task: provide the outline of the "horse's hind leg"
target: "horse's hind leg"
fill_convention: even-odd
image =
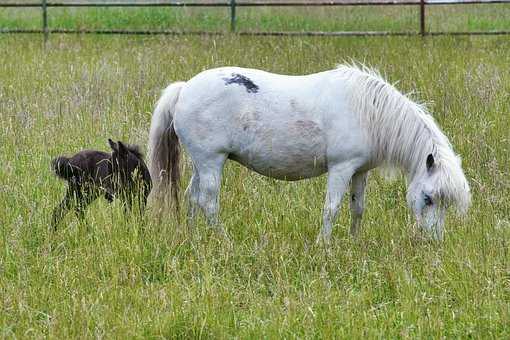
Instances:
[[[351,183],[351,196],[350,201],[351,219],[352,219],[350,232],[352,236],[357,236],[359,233],[364,207],[365,191],[367,179],[368,172],[364,172],[360,173],[356,173],[352,178]]]
[[[209,225],[221,228],[218,217],[219,209],[219,193],[221,182],[221,177],[224,165],[227,158],[226,154],[218,154],[206,155],[199,160],[198,163],[195,157],[195,165],[197,169],[199,178],[198,185],[199,190],[198,197],[198,204],[204,213]]]

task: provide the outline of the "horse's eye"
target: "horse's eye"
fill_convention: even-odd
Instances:
[[[433,202],[430,196],[425,194],[424,199],[425,205],[429,206],[433,204]]]

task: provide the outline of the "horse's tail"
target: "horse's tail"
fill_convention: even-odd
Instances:
[[[52,160],[51,164],[54,172],[57,176],[65,180],[70,180],[75,174],[76,176],[76,171],[77,169],[72,166],[70,162],[70,159],[64,156],[59,156]]]
[[[178,211],[179,207],[178,200],[180,173],[179,161],[180,159],[180,144],[174,128],[174,121],[175,107],[184,82],[177,82],[170,85],[164,90],[162,95],[157,103],[152,117],[149,136],[149,169],[154,185],[154,190],[158,198],[164,198],[169,186],[172,194],[176,210]]]

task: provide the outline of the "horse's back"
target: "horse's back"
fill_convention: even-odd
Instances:
[[[269,98],[276,98],[280,101],[285,98],[298,96],[302,98],[303,94],[309,95],[320,81],[320,77],[324,77],[327,72],[301,76],[281,75],[260,70],[235,67],[222,67],[203,71],[187,81],[179,97],[179,101],[195,100],[202,101],[207,99],[210,100],[227,95],[231,96],[235,96],[237,100],[247,100],[251,101],[259,99],[262,97]]]

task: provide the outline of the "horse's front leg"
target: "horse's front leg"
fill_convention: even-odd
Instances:
[[[364,209],[365,190],[367,181],[368,172],[360,172],[362,173],[357,173],[352,177],[351,184],[350,211],[351,209],[351,227],[350,231],[352,236],[357,236],[359,233],[362,217]]]
[[[225,232],[219,221],[218,215],[219,211],[219,193],[223,168],[225,162],[227,157],[225,154],[216,154],[214,155],[208,155],[200,161],[196,162],[197,169],[199,176],[199,181],[198,186],[199,190],[198,197],[198,204],[204,213],[209,225],[216,227],[223,235]]]
[[[354,171],[353,171],[351,167],[341,164],[331,167],[328,171],[328,177],[327,190],[323,214],[323,227],[317,238],[317,243],[324,241],[325,243],[329,243],[331,237],[332,229],[334,223],[341,203],[342,198],[346,190]]]

